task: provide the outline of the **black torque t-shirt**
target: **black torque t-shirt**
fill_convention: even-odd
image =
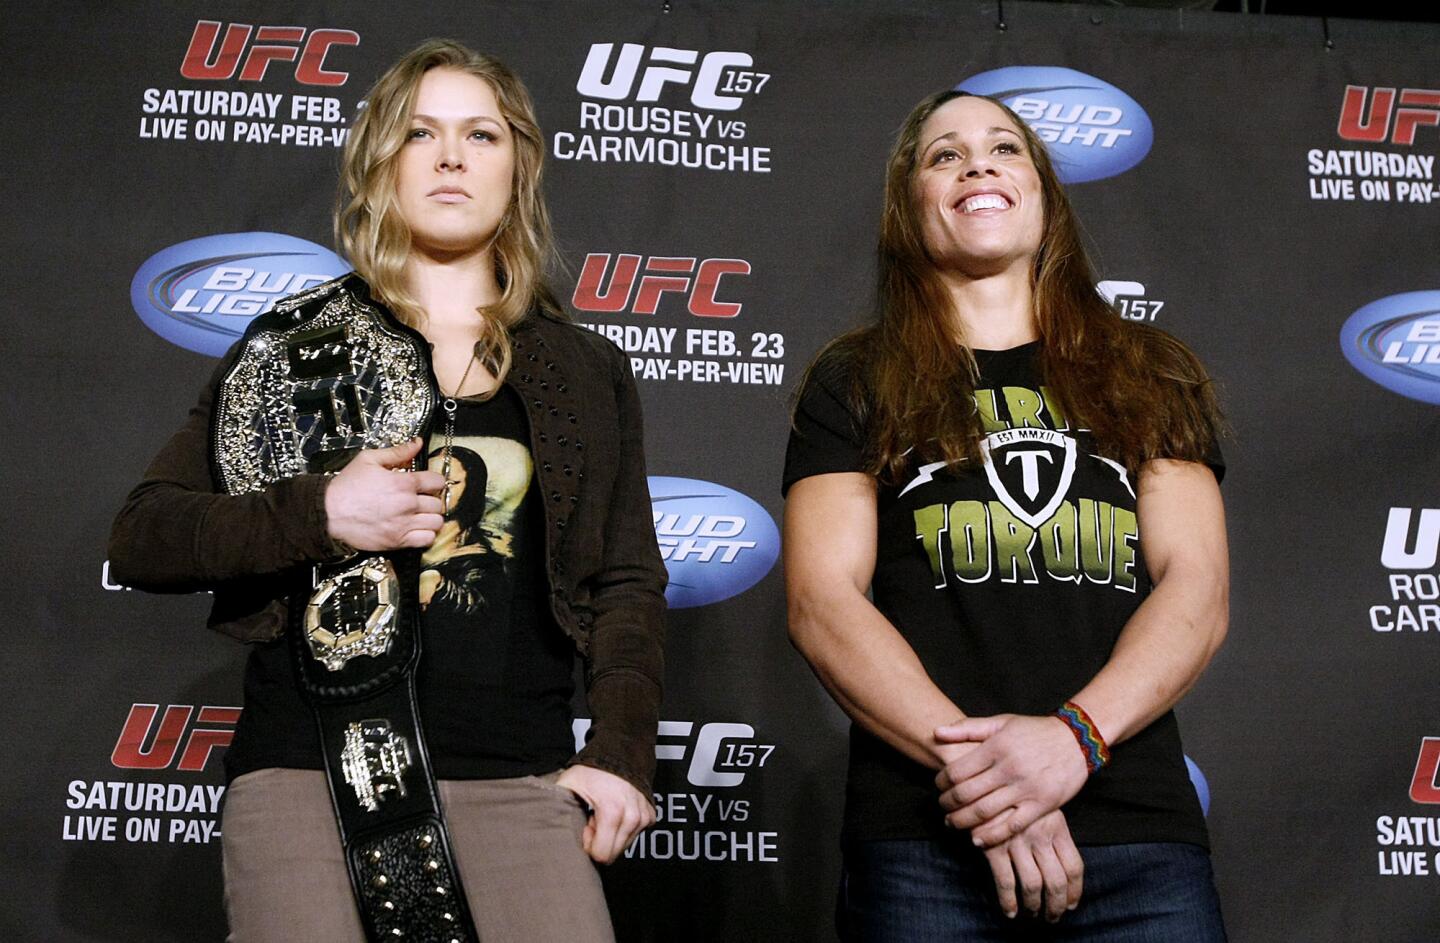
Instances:
[[[1038,379],[1034,364],[1038,343],[1001,351],[975,351],[981,375],[974,394],[983,424],[983,467],[948,468],[942,463],[913,465],[898,486],[881,486],[877,495],[878,545],[872,588],[874,603],[912,647],[931,678],[967,715],[1049,714],[1086,685],[1107,662],[1123,626],[1151,589],[1139,539],[1134,482],[1120,464],[1096,454],[1088,433],[1073,428]],[[1203,817],[1185,765],[1174,715],[1169,712],[1114,750],[1112,759],[1062,810],[1078,844],[1176,841],[1208,845]],[[946,834],[933,773],[853,723],[843,832],[848,840],[936,837]],[[801,394],[786,458],[784,488],[809,475],[863,471],[864,428],[849,406],[850,379],[846,366],[832,359],[818,364]]]
[[[574,753],[571,705],[575,650],[550,614],[543,570],[543,527],[523,406],[514,390],[506,386],[489,401],[459,400],[451,457],[451,512],[431,547],[423,553],[419,587],[422,651],[415,681],[421,722],[436,777],[452,779],[513,777],[551,771],[563,765]],[[246,668],[244,709],[225,762],[229,779],[264,767],[322,768],[316,723],[297,686],[289,641],[282,639],[255,647]],[[429,445],[429,466],[438,473],[443,468],[444,418],[438,416]]]

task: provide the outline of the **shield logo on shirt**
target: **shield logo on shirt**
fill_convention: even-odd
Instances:
[[[981,447],[986,475],[996,496],[1016,517],[1037,529],[1057,511],[1070,487],[1076,464],[1075,440],[1059,432],[1043,429],[1019,428],[993,433],[982,440]]]

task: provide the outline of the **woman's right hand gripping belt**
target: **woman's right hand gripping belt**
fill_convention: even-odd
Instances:
[[[443,523],[443,509],[440,495],[445,486],[445,478],[436,471],[410,471],[411,464],[422,447],[422,439],[418,438],[387,448],[362,450],[329,482],[325,496],[328,534],[338,542],[359,551],[384,551],[401,548],[424,548],[430,546]]]

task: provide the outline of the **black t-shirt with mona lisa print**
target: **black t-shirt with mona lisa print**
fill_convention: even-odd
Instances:
[[[444,526],[423,556],[418,595],[422,606],[423,646],[417,686],[422,722],[438,777],[494,778],[552,771],[574,755],[571,712],[575,647],[554,622],[543,577],[543,523],[533,484],[535,479],[522,403],[514,389],[505,386],[489,401],[459,401],[451,457],[451,509]],[[443,422],[436,422],[429,445],[430,469],[441,472],[444,445]]]
[[[534,470],[523,406],[514,390],[504,386],[490,401],[459,400],[451,453],[449,514],[433,545],[423,554],[419,587],[422,627],[422,653],[416,679],[421,724],[437,778],[482,779],[520,776],[555,771],[573,755],[572,711],[574,648],[550,615],[543,572],[543,523],[534,488]],[[229,779],[265,767],[322,768],[314,716],[297,689],[288,641],[282,639],[256,647],[247,666],[245,710],[225,762]],[[444,446],[444,417],[438,415],[428,447],[430,470],[441,472]]]

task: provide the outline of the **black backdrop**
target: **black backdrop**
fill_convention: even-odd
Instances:
[[[1440,152],[1440,27],[1356,22],[1305,20],[1006,3],[1002,30],[996,5],[954,2],[502,3],[436,2],[419,9],[321,3],[47,5],[9,11],[5,33],[5,284],[11,313],[0,352],[7,382],[4,583],[12,642],[6,654],[0,936],[36,940],[209,940],[223,937],[218,868],[219,756],[238,705],[242,650],[202,629],[207,596],[150,597],[114,586],[103,566],[106,530],[122,496],[184,413],[215,360],[192,347],[218,343],[297,275],[326,275],[330,200],[344,124],[378,70],[423,37],[446,34],[498,55],[527,77],[552,147],[548,193],[571,274],[556,278],[580,321],[617,333],[640,374],[651,472],[693,499],[655,505],[684,596],[670,615],[670,664],[658,783],[663,820],[607,877],[623,939],[829,939],[846,725],[786,643],[774,529],[788,394],[813,351],[865,312],[885,151],[908,106],[933,90],[970,80],[1021,89],[1069,150],[1075,200],[1117,302],[1192,344],[1222,383],[1235,430],[1226,489],[1235,573],[1231,640],[1180,710],[1187,752],[1206,777],[1219,886],[1235,940],[1432,940],[1440,923],[1440,712],[1436,698],[1440,500],[1435,483],[1440,325],[1436,157]]]

